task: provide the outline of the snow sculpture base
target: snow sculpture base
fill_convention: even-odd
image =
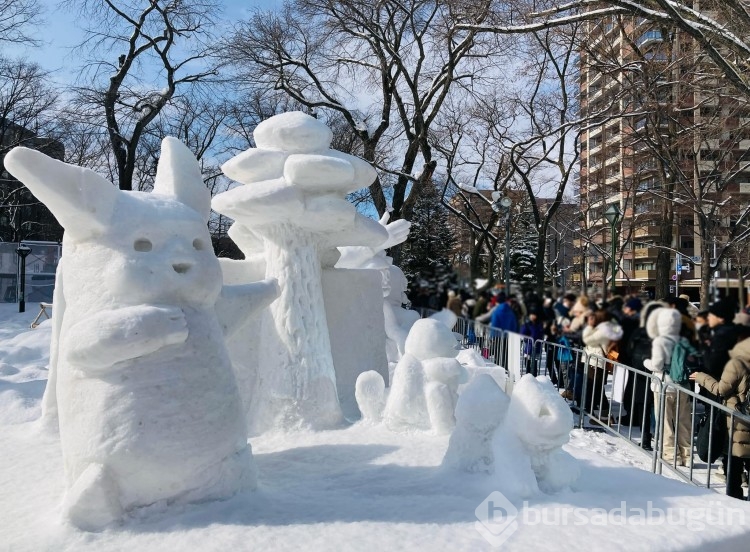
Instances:
[[[388,380],[388,364],[385,348],[386,339],[382,306],[381,277],[379,272],[371,270],[327,269],[323,271],[323,294],[339,400],[344,414],[349,420],[356,420],[361,416],[355,399],[355,386],[358,375],[367,371],[375,371]]]

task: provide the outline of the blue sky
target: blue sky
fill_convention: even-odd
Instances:
[[[75,54],[71,52],[72,48],[81,41],[82,33],[74,15],[68,10],[58,8],[59,0],[38,0],[43,8],[42,16],[43,20],[37,27],[37,37],[43,41],[42,47],[15,46],[3,48],[3,54],[13,57],[24,57],[31,61],[35,61],[44,68],[55,72],[59,80],[65,81],[69,80],[69,76],[75,73],[80,60],[76,59]],[[220,2],[224,7],[224,18],[229,21],[238,20],[242,18],[255,8],[269,9],[278,8],[283,4],[283,0],[225,0]]]

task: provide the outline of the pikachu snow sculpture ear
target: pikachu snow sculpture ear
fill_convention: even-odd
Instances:
[[[5,156],[5,166],[8,171],[26,185],[31,192],[50,209],[69,236],[77,240],[82,240],[102,234],[109,226],[118,196],[121,192],[112,184],[91,170],[67,164],[49,157],[38,151],[22,147],[16,147]]]
[[[179,140],[173,137],[165,137],[162,142],[161,153],[154,185],[154,193],[173,197],[182,203],[198,212],[203,219],[207,222],[209,218],[211,205],[210,193],[204,183],[198,162],[190,150]]]

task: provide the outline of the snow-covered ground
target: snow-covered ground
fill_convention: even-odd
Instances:
[[[354,426],[334,431],[265,434],[251,440],[259,472],[259,490],[224,501],[175,508],[156,505],[120,526],[97,533],[86,533],[59,522],[58,507],[63,488],[59,439],[42,432],[35,422],[45,383],[50,333],[49,322],[32,331],[27,328],[39,308],[30,303],[28,312],[19,316],[16,305],[0,305],[0,510],[3,514],[0,550],[18,551],[75,550],[117,551],[122,550],[493,550],[699,550],[745,551],[750,549],[750,505],[644,471],[650,459],[605,434],[573,430],[567,450],[581,463],[581,477],[572,489],[555,495],[536,495],[526,502],[517,498],[506,510],[519,509],[518,516],[501,518],[509,524],[480,524],[477,516],[502,504],[496,494],[491,505],[484,500],[494,491],[493,477],[502,477],[503,465],[496,466],[497,474],[491,477],[445,471],[439,467],[449,439],[420,433],[396,434],[379,427]]]

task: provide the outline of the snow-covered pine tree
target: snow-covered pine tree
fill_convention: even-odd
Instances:
[[[423,189],[415,203],[408,240],[402,246],[401,268],[408,280],[410,289],[416,289],[423,286],[432,288],[445,287],[451,279],[453,272],[449,259],[454,237],[448,222],[448,212],[441,204],[439,191],[433,184],[427,184]]]
[[[511,281],[518,284],[524,289],[532,287],[535,283],[535,270],[537,259],[537,232],[531,214],[525,212],[520,215],[511,229],[510,268]]]

